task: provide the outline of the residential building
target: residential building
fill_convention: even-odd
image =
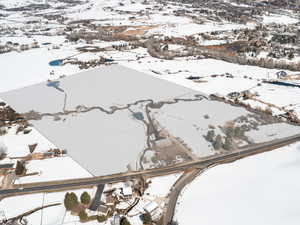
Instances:
[[[107,216],[108,212],[109,214],[110,208],[105,205],[99,205],[98,210],[97,208],[98,214],[98,215],[102,215]]]
[[[151,214],[158,208],[158,204],[155,202],[153,201],[149,203],[143,207],[144,211],[150,214]]]
[[[117,214],[117,216],[116,214],[111,222],[111,225],[120,225],[121,219],[120,215]]]

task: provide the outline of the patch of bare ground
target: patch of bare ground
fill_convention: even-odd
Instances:
[[[143,35],[148,31],[158,26],[159,25],[141,25],[137,26],[109,26],[101,27],[101,31],[102,30],[106,32],[112,33],[114,37],[117,37],[121,39],[131,36],[135,36],[139,35],[139,36]]]
[[[141,26],[133,26],[129,27],[124,31],[119,34],[119,35],[124,36],[138,36],[136,35],[140,36],[144,35],[146,32],[156,27],[158,27],[158,25],[143,25]]]

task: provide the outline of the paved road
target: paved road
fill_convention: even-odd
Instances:
[[[169,194],[168,195],[168,202],[166,206],[166,210],[164,213],[162,221],[162,225],[168,225],[172,224],[173,219],[175,212],[175,211],[179,196],[183,188],[188,184],[192,182],[192,181],[206,170],[210,168],[208,167],[202,167],[204,168],[191,169],[184,172],[172,187]],[[214,164],[210,167],[218,165]],[[277,144],[281,141],[276,141]]]
[[[212,165],[223,163],[231,162],[241,158],[271,150],[299,141],[300,141],[300,134],[281,139],[277,139],[273,141],[249,146],[240,149],[235,151],[203,158],[196,160],[178,164],[172,166],[161,168],[147,170],[116,174],[105,176],[101,176],[88,178],[84,178],[68,180],[64,180],[47,182],[31,183],[19,185],[14,185],[14,187],[10,189],[0,190],[0,198],[17,195],[21,195],[35,193],[59,191],[74,189],[79,189],[85,187],[108,183],[119,182],[128,180],[138,178],[142,176],[159,176],[176,172],[183,171],[189,168],[203,168],[208,167]]]
[[[185,186],[193,181],[198,175],[206,170],[206,168],[201,168],[203,169],[197,168],[199,169],[193,169],[189,171],[184,172],[172,187],[169,194],[168,195],[168,202],[166,206],[166,212],[164,212],[162,221],[162,225],[167,225],[172,223],[174,214],[178,198],[182,190]]]

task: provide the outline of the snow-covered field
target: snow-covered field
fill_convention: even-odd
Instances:
[[[300,169],[299,163],[300,157],[300,144],[298,143],[270,152],[240,160],[230,164],[222,165],[212,168],[207,171],[200,176],[184,190],[176,209],[176,220],[182,225],[189,225],[197,221],[207,225],[215,225],[219,224],[226,225],[239,224],[250,225],[254,224],[259,225],[271,224],[278,225],[285,224],[294,225],[298,224],[300,219],[299,212],[300,208],[299,204],[300,198],[299,192],[300,188],[300,184],[297,179]]]
[[[121,64],[160,78],[176,83],[207,94],[220,93],[218,94],[226,95],[231,92],[236,91],[243,91],[251,88],[257,85],[258,81],[257,79],[276,78],[276,73],[280,70],[272,69],[268,69],[255,66],[248,66],[235,64],[222,61],[221,60],[207,59],[200,60],[192,59],[164,60],[159,60],[152,58],[141,59],[141,64],[135,61],[127,62],[121,62]],[[198,76],[203,77],[206,82],[200,83],[185,79],[190,76]],[[234,78],[228,78],[224,77],[212,78],[211,75],[219,75],[227,73],[233,74]],[[161,73],[161,75],[157,75],[151,71],[155,71]],[[245,79],[244,76],[252,77],[252,79]],[[288,73],[293,74],[293,72],[287,71]]]
[[[51,113],[63,111],[64,93],[67,94],[66,107],[67,110],[72,110],[81,105],[88,107],[99,106],[106,110],[110,110],[112,106],[125,106],[136,102],[137,101],[150,99],[154,101],[169,100],[182,96],[193,91],[185,88],[138,72],[118,65],[108,67],[104,67],[98,70],[94,70],[61,79],[59,86],[65,93],[61,92],[54,88],[50,87],[43,83],[14,91],[6,93],[2,93],[1,97],[19,112],[28,112],[32,110],[43,113],[44,112]],[[132,115],[129,110],[125,109],[112,114],[107,114],[96,109],[84,114],[63,116],[61,121],[53,121],[53,118],[46,117],[41,120],[31,121],[42,133],[60,148],[67,149],[69,154],[86,169],[95,175],[104,175],[114,173],[122,172],[126,170],[127,165],[133,164],[132,169],[136,169],[135,163],[139,155],[146,147],[146,130],[143,123],[134,120]],[[20,102],[19,100],[21,96],[27,100]],[[41,97],[36,98],[37,94]]]
[[[199,93],[121,66],[116,65],[60,79],[59,87],[64,93],[43,83],[3,94],[0,96],[19,112],[28,112],[32,110],[42,113],[63,112],[64,94],[67,93],[66,109],[74,109],[82,104],[86,107],[99,106],[107,110],[114,106],[122,106],[142,100],[164,101],[176,98],[188,98],[187,94],[192,96]],[[135,170],[136,158],[146,147],[146,132],[144,124],[133,119],[131,113],[126,109],[110,115],[98,110],[82,114],[70,116],[63,116],[61,121],[55,121],[51,118],[46,117],[41,120],[31,121],[42,133],[60,148],[67,149],[73,158],[94,175],[104,175],[124,171],[127,165],[135,165],[131,168]],[[246,110],[215,102],[209,102],[203,100],[198,104],[194,102],[179,103],[162,109],[161,115],[158,120],[162,119],[162,124],[174,135],[184,140],[192,150],[195,149],[197,156],[204,156],[214,153],[207,149],[207,143],[203,138],[210,123],[214,125],[222,125],[227,121],[246,114]],[[205,113],[213,116],[210,120],[204,119]],[[219,112],[227,111],[227,117],[223,117]],[[178,133],[176,127],[187,127]],[[196,131],[198,125],[202,129],[200,133]],[[24,101],[18,101],[22,95]],[[176,118],[182,117],[182,122]],[[39,99],[35,96],[39,92]],[[186,135],[192,132],[194,135]]]
[[[0,208],[1,216],[4,216],[8,219],[14,217],[38,207],[45,206],[51,204],[60,203],[61,205],[50,207],[36,212],[26,217],[30,225],[40,224],[47,225],[70,224],[78,224],[79,220],[78,216],[74,216],[69,213],[71,212],[66,212],[64,205],[64,197],[67,192],[58,192],[54,193],[44,193],[27,195],[23,196],[19,196],[6,198],[0,201]],[[92,197],[95,193],[96,189],[81,189],[73,191],[78,197],[85,191],[89,193]],[[100,223],[93,222],[93,225]]]
[[[288,109],[293,109],[299,116],[300,114],[299,101],[297,97],[300,93],[298,87],[289,87],[263,83],[261,82],[265,79],[276,79],[276,73],[280,71],[276,69],[268,69],[260,67],[234,64],[219,60],[209,59],[198,60],[192,59],[181,59],[169,61],[163,60],[158,60],[151,58],[140,59],[141,63],[132,61],[128,62],[121,62],[121,64],[145,73],[192,89],[207,94],[218,94],[224,96],[232,92],[242,92],[248,90],[254,93],[257,92],[259,96],[255,97],[258,99],[274,105],[280,107],[284,106]],[[268,106],[249,100],[245,100],[244,103],[249,104],[254,108],[258,106],[264,109]],[[190,76],[200,76],[202,82],[196,82],[186,79]],[[233,78],[228,78],[225,76],[212,77],[212,75],[223,75],[226,73],[233,75]],[[286,71],[289,74],[298,74],[298,72]],[[278,114],[275,110],[274,108],[274,114]]]
[[[274,14],[276,15],[267,15],[263,17],[263,23],[269,24],[267,23],[287,24],[293,24],[298,22],[298,19],[297,18],[293,18],[289,16],[285,15],[278,15]]]
[[[270,137],[272,139],[278,139],[294,135],[300,133],[300,127],[298,126],[291,126],[285,123],[280,123],[278,124],[272,124],[264,125],[260,126],[258,130],[252,130],[248,132],[245,133],[245,135],[249,136],[255,143],[264,142],[270,141]]]
[[[26,53],[11,52],[6,54],[0,54],[1,80],[0,92],[6,91],[26,86],[45,81],[45,80],[50,79],[56,78],[63,75],[68,75],[73,74],[79,71],[78,67],[67,65],[63,67],[51,67],[49,64],[50,61],[63,58],[68,57],[76,53],[74,50],[52,50],[50,51],[46,48],[35,49],[26,51]],[[50,71],[54,71],[54,75],[50,75]]]
[[[189,103],[185,102],[179,103],[175,105],[169,105],[165,106],[155,114],[155,117],[163,127],[165,127],[171,134],[184,140],[188,147],[192,149],[195,154],[199,157],[202,157],[214,154],[215,153],[211,144],[207,142],[203,136],[206,135],[210,125],[217,127],[223,125],[227,122],[233,120],[242,115],[246,115],[247,113],[246,109],[231,106],[223,103],[210,101],[202,101],[200,102],[195,102]],[[209,115],[209,118],[205,119],[205,115]]]
[[[28,162],[27,173],[38,173],[37,175],[29,176],[22,177],[17,180],[17,183],[23,183],[38,182],[55,180],[70,179],[75,178],[88,177],[92,176],[88,171],[70,157],[66,155],[66,157],[53,158],[41,160],[35,160]],[[16,127],[12,127],[12,128],[8,130],[8,134],[0,137],[0,143],[6,147],[7,151],[8,157],[24,157],[30,154],[29,150],[28,145],[37,144],[35,151],[35,153],[40,153],[48,151],[48,150],[58,148],[33,127],[31,129],[32,131],[28,134],[20,133],[16,135]],[[5,163],[14,163],[16,160],[11,159],[7,159]]]
[[[121,107],[140,101],[151,100],[155,102],[164,101],[171,101],[176,98],[188,98],[201,93],[159,79],[118,65],[113,65],[67,77],[59,80],[58,90],[46,84],[42,83],[2,94],[0,96],[21,114],[33,110],[40,113],[55,113],[78,108],[77,113],[61,116],[60,121],[54,121],[54,117],[45,117],[40,120],[31,121],[43,135],[60,148],[67,149],[70,156],[94,175],[104,175],[126,171],[129,165],[132,170],[138,169],[136,166],[140,155],[146,147],[146,129],[144,124],[134,119],[131,112],[127,108],[110,114],[104,110],[112,110],[114,106]],[[194,102],[179,102],[175,104],[164,106],[160,109],[154,110],[158,122],[172,135],[184,141],[191,150],[199,157],[215,154],[212,148],[204,138],[210,125],[216,127],[222,126],[227,122],[250,113],[243,108],[235,107],[221,102],[204,100]],[[265,141],[277,137],[281,126],[274,123],[267,132],[249,132],[249,137],[253,137],[255,142]],[[286,133],[282,133],[281,136],[286,136],[297,133],[299,129],[286,124],[285,127]],[[88,112],[81,113],[79,108],[97,107]],[[144,111],[142,105],[137,105],[137,111]],[[255,136],[264,137],[260,141]],[[66,105],[64,109],[64,99]],[[24,100],[20,101],[21,96]]]
[[[200,24],[193,24],[190,20],[185,23],[174,24],[174,17],[167,16],[169,17],[163,16],[165,17],[156,18],[161,22],[165,20],[167,21],[167,24],[152,29],[147,33],[148,35],[153,34],[163,34],[167,36],[179,37],[191,35],[199,33],[215,31],[223,31],[235,29],[240,29],[248,27],[249,28],[253,27],[252,23],[247,26],[248,25],[230,24],[231,23],[219,25],[214,23]]]
[[[257,99],[291,110],[295,110],[300,118],[300,89],[262,83],[262,79],[274,79],[279,70],[234,64],[212,59],[197,59],[193,57],[176,58],[172,60],[162,60],[150,56],[146,48],[141,47],[131,50],[122,51],[114,50],[81,53],[75,48],[90,45],[102,48],[128,43],[124,41],[96,41],[89,43],[79,39],[77,43],[66,41],[65,28],[70,25],[70,30],[78,32],[77,21],[73,27],[72,22],[79,20],[91,19],[90,25],[119,26],[129,26],[125,31],[135,31],[134,26],[147,25],[144,36],[185,38],[189,34],[204,41],[197,40],[200,45],[210,45],[225,44],[228,40],[201,39],[201,34],[214,31],[229,31],[233,29],[255,28],[255,22],[241,24],[213,19],[200,15],[193,17],[188,13],[178,16],[174,11],[194,11],[194,7],[176,2],[164,5],[155,1],[132,0],[86,0],[77,5],[67,1],[48,0],[49,8],[22,12],[18,11],[6,11],[2,7],[10,8],[21,7],[31,4],[45,4],[43,0],[0,0],[0,45],[4,45],[8,42],[31,45],[36,40],[41,47],[24,51],[14,51],[0,55],[0,93],[20,88],[25,88],[15,92],[10,99],[0,95],[20,113],[34,109],[40,112],[56,112],[63,111],[64,93],[42,83],[49,79],[56,79],[64,75],[70,77],[60,79],[60,87],[68,94],[66,109],[72,109],[82,104],[89,106],[100,105],[108,111],[112,105],[121,106],[142,99],[169,100],[175,97],[181,97],[188,93],[219,94],[225,96],[230,93],[250,90],[258,94]],[[247,224],[264,225],[299,224],[299,183],[296,178],[299,173],[300,145],[295,144],[275,151],[247,158],[228,165],[222,165],[208,170],[193,183],[186,188],[177,209],[176,217],[180,225],[188,225],[198,223],[209,225],[220,225]],[[0,143],[7,147],[9,157],[21,157],[29,154],[28,144],[38,143],[35,152],[44,152],[55,147],[66,148],[70,156],[64,157],[30,161],[27,166],[28,173],[38,172],[38,175],[19,178],[15,183],[23,183],[86,177],[96,173],[100,175],[125,171],[128,164],[135,166],[136,158],[145,147],[146,140],[145,127],[140,121],[135,121],[128,109],[111,115],[101,115],[94,111],[80,115],[76,113],[63,117],[60,122],[47,117],[40,121],[34,121],[35,128],[28,134],[15,134],[16,126],[12,127],[6,135],[0,137]],[[202,136],[206,134],[208,125],[218,126],[248,112],[242,108],[236,108],[216,102],[212,103],[204,101],[163,106],[161,110],[152,110],[159,123],[173,135],[180,138],[200,156],[211,154],[211,148]],[[0,201],[0,217],[2,209],[7,219],[42,205],[63,201],[64,192],[39,194],[8,198]],[[112,73],[107,70],[101,79],[94,74],[95,79],[89,80],[87,74],[68,76],[83,71],[76,65],[50,66],[49,61],[71,57],[84,62],[97,59],[101,56],[114,59],[125,67],[126,73],[121,72]],[[180,175],[175,175],[153,178],[144,198],[135,209],[136,215],[129,218],[132,225],[142,224],[139,217],[145,204],[153,200],[164,200],[171,186]],[[29,224],[57,225],[62,224],[79,225],[78,218],[66,213],[63,205],[34,213],[27,217]],[[299,128],[285,124],[265,125],[247,133],[256,143],[297,133]],[[291,26],[299,21],[295,17],[288,15],[289,11],[284,11],[287,15],[264,12],[262,16],[257,17],[258,21],[267,26],[273,23]],[[244,100],[250,106],[265,108],[265,104],[252,100]],[[63,15],[64,19],[62,23],[45,17]],[[185,78],[191,76],[199,76],[203,82],[196,82]],[[127,68],[135,69],[146,74],[142,78]],[[169,49],[182,49],[182,45],[170,44]],[[233,78],[222,76],[211,76],[232,73]],[[234,6],[243,6],[247,11],[250,6],[230,3]],[[284,113],[276,108],[272,108],[274,114]],[[99,224],[93,221],[84,224],[93,225]],[[175,87],[164,80],[180,85]],[[87,191],[92,195],[96,191],[91,189]],[[4,162],[17,162],[6,158]],[[133,110],[143,110],[140,105]],[[298,55],[291,62],[299,61]],[[34,89],[25,87],[36,84]],[[290,75],[298,72],[285,71]],[[266,57],[266,51],[259,55]],[[77,190],[78,195],[85,190]],[[208,113],[209,119],[203,118]]]

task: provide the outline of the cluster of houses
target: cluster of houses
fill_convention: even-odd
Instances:
[[[155,200],[151,201],[143,196],[144,190],[148,184],[141,184],[141,181],[136,180],[113,184],[106,184],[106,186],[103,184],[99,184],[90,204],[85,210],[85,211],[89,217],[96,216],[101,216],[112,225],[122,225],[121,218],[128,217],[134,210],[133,214],[138,214],[142,215],[146,213],[150,215],[153,221],[156,221],[160,219],[162,211],[160,206]],[[81,208],[77,210],[80,212]]]
[[[292,60],[295,56],[295,49],[293,48],[284,47],[277,45],[270,49],[270,50],[268,54],[268,57],[271,57],[276,59],[280,59],[288,57],[288,59]]]
[[[24,51],[35,48],[39,48],[40,47],[37,41],[32,42],[34,43],[28,44],[24,44],[14,43],[9,41],[4,44],[0,45],[0,54],[6,53],[8,52],[15,51],[19,52]]]

